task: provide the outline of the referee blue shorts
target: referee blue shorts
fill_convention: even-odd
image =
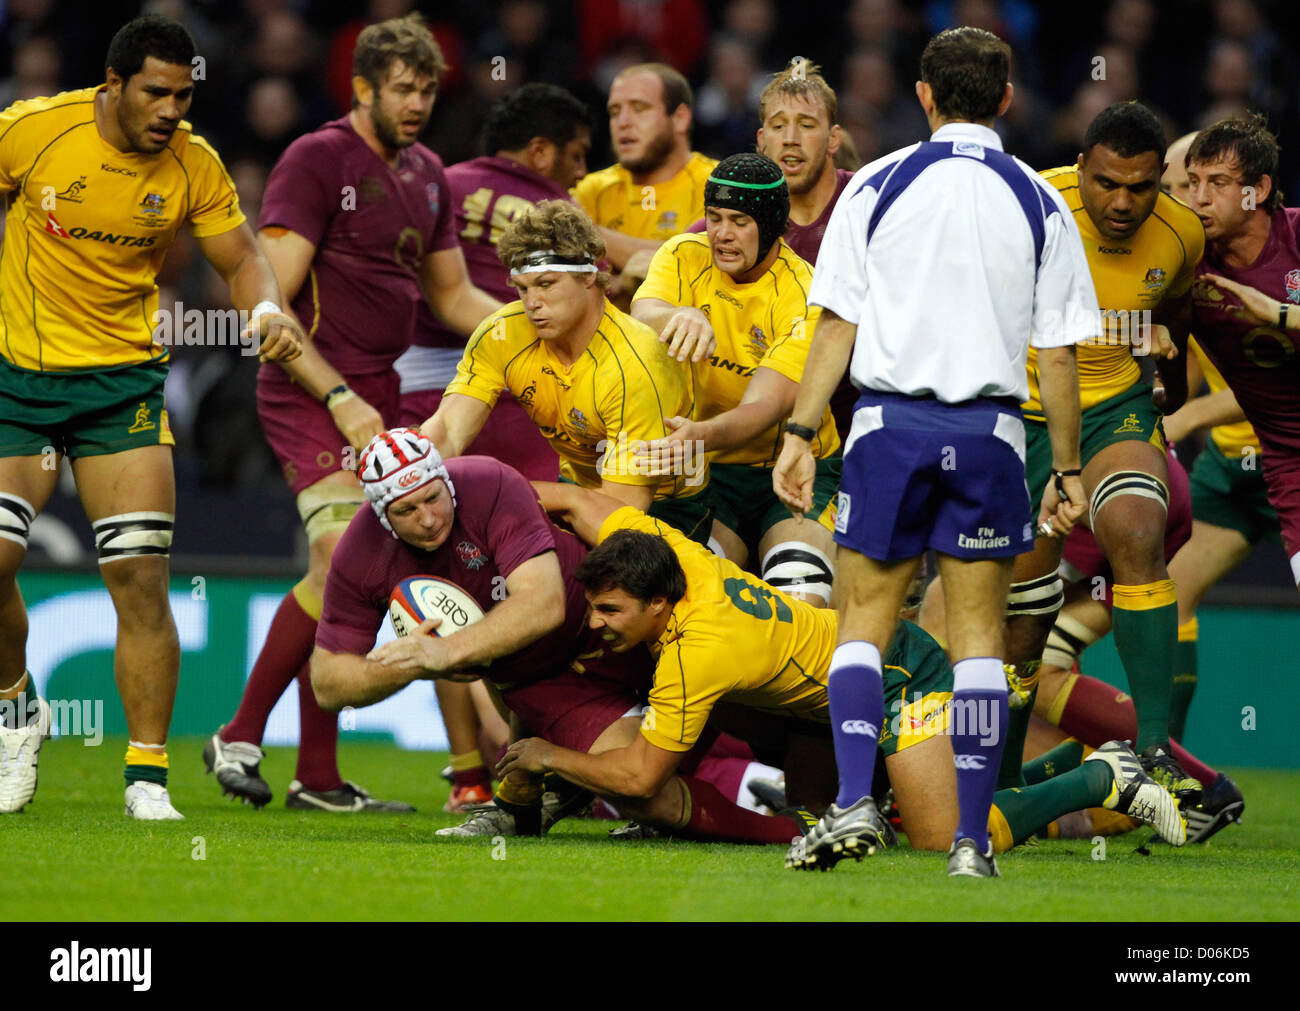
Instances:
[[[930,398],[864,390],[857,403],[846,443],[835,530],[835,542],[876,560],[893,561],[917,557],[927,549],[963,559],[1010,557],[1033,548],[1033,534],[1024,462],[1025,433],[1019,407],[1011,398],[981,398],[953,405]]]

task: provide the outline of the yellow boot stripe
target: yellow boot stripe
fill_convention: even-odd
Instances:
[[[1047,715],[1048,721],[1054,725],[1059,725],[1065,708],[1068,703],[1071,694],[1078,680],[1080,675],[1071,673],[1067,678],[1065,682],[1054,698]]]

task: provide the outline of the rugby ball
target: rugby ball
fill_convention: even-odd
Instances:
[[[437,616],[442,623],[432,633],[439,636],[449,635],[482,619],[484,614],[475,599],[465,590],[449,580],[433,576],[414,576],[401,581],[390,593],[389,613],[394,632],[400,637],[415,633],[424,619]]]

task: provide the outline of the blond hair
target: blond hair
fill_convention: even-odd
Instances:
[[[577,261],[589,256],[596,263],[604,257],[606,248],[596,226],[583,210],[567,200],[546,200],[516,215],[501,235],[497,243],[497,256],[508,269],[518,266],[528,254],[540,251],[551,251]],[[611,279],[609,273],[602,271],[597,274],[597,284],[603,292]]]
[[[801,98],[822,104],[827,114],[829,125],[834,126],[837,122],[838,109],[837,96],[821,74],[819,65],[797,56],[785,69],[775,75],[761,93],[759,101],[760,124],[766,120],[769,104],[780,98]]]

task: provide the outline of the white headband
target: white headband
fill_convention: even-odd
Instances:
[[[510,269],[511,276],[554,271],[559,272],[596,273],[599,269],[590,255],[584,254],[582,260],[576,260],[552,250],[539,250],[527,254],[519,265]]]

